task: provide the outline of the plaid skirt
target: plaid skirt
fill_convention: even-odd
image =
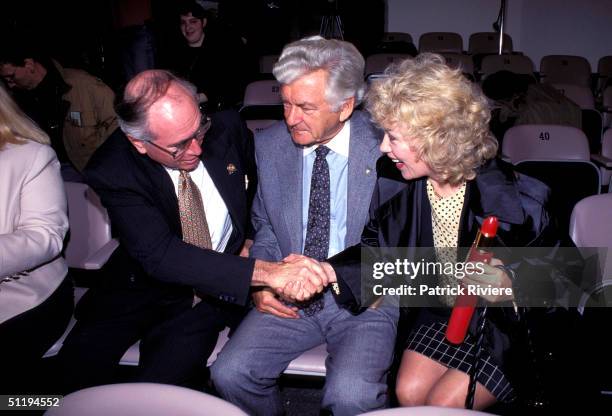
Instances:
[[[475,341],[469,334],[461,345],[450,344],[445,338],[447,323],[437,322],[422,325],[408,337],[406,349],[414,351],[439,362],[449,368],[456,369],[468,374],[474,361],[475,347]],[[479,362],[479,369],[475,379],[495,396],[498,402],[508,403],[514,400],[515,395],[511,385],[500,368],[493,361],[487,351],[482,350]]]

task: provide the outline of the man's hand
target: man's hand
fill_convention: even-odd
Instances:
[[[257,310],[263,313],[268,313],[283,318],[295,319],[299,318],[298,308],[294,306],[290,307],[284,304],[277,298],[272,290],[268,288],[253,292],[252,296]]]
[[[282,291],[277,290],[277,293],[281,295],[282,297],[290,299],[296,299],[303,295],[300,294],[302,289],[299,283],[295,281],[290,281],[286,286],[282,288]],[[330,264],[326,262],[320,262],[322,269],[325,274],[325,279],[324,287],[331,283],[336,283],[337,281],[336,275],[334,270]],[[299,261],[304,258],[311,259],[307,257],[299,254],[291,254],[282,260],[285,262]]]
[[[491,286],[493,288],[498,288],[503,289],[508,288],[512,288],[512,281],[506,272],[502,269],[494,266],[500,266],[504,264],[497,258],[492,258],[489,264],[482,263],[483,273],[478,273],[476,272],[468,274],[464,277],[463,283],[466,287],[470,285],[479,285],[483,287]],[[501,295],[481,295],[479,296],[492,303],[513,300],[515,296],[503,294]]]
[[[249,239],[246,239],[240,251],[239,255],[242,257],[248,257],[249,255],[249,251],[251,247],[253,244],[253,240]]]
[[[327,278],[327,283],[336,283],[337,281],[336,275],[334,270],[332,266],[327,262],[319,262]],[[292,253],[283,259],[283,262],[288,262],[295,261],[306,258],[307,259],[311,259],[303,255]]]
[[[318,261],[301,255],[293,255],[295,256],[278,263],[273,263],[260,260],[256,260],[254,273],[252,283],[255,286],[268,286],[291,301],[303,301],[308,299],[317,293],[320,293],[328,283],[326,272]],[[285,286],[289,289],[285,292],[284,290]]]

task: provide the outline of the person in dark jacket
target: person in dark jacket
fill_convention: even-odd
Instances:
[[[200,103],[210,112],[236,107],[243,100],[244,90],[253,68],[245,46],[239,36],[227,29],[219,22],[211,18],[205,10],[194,1],[186,1],[179,4],[180,30],[185,42],[178,48],[173,61],[168,63],[171,68],[195,85],[198,90]]]

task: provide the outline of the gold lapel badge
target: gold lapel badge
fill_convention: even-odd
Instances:
[[[226,168],[228,172],[229,176],[230,175],[234,174],[237,170],[236,166],[232,163],[229,163]]]

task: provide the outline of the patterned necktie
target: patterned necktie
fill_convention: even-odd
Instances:
[[[212,249],[212,243],[200,192],[187,171],[180,171],[178,193],[179,211],[183,237],[183,241],[204,249]],[[195,307],[201,300],[194,288],[194,295],[192,307]]]
[[[330,181],[329,166],[326,160],[326,155],[329,153],[330,149],[324,146],[320,146],[315,150],[316,156],[313,166],[310,193],[306,235],[303,254],[320,261],[325,260],[328,256],[330,232]],[[302,304],[304,312],[307,316],[312,316],[324,308],[324,299],[322,293],[309,301]]]
[[[180,171],[178,195],[179,209],[183,237],[183,241],[194,245],[201,248],[210,249],[212,248],[211,238],[205,214],[201,195],[199,190],[192,180],[188,171]]]

